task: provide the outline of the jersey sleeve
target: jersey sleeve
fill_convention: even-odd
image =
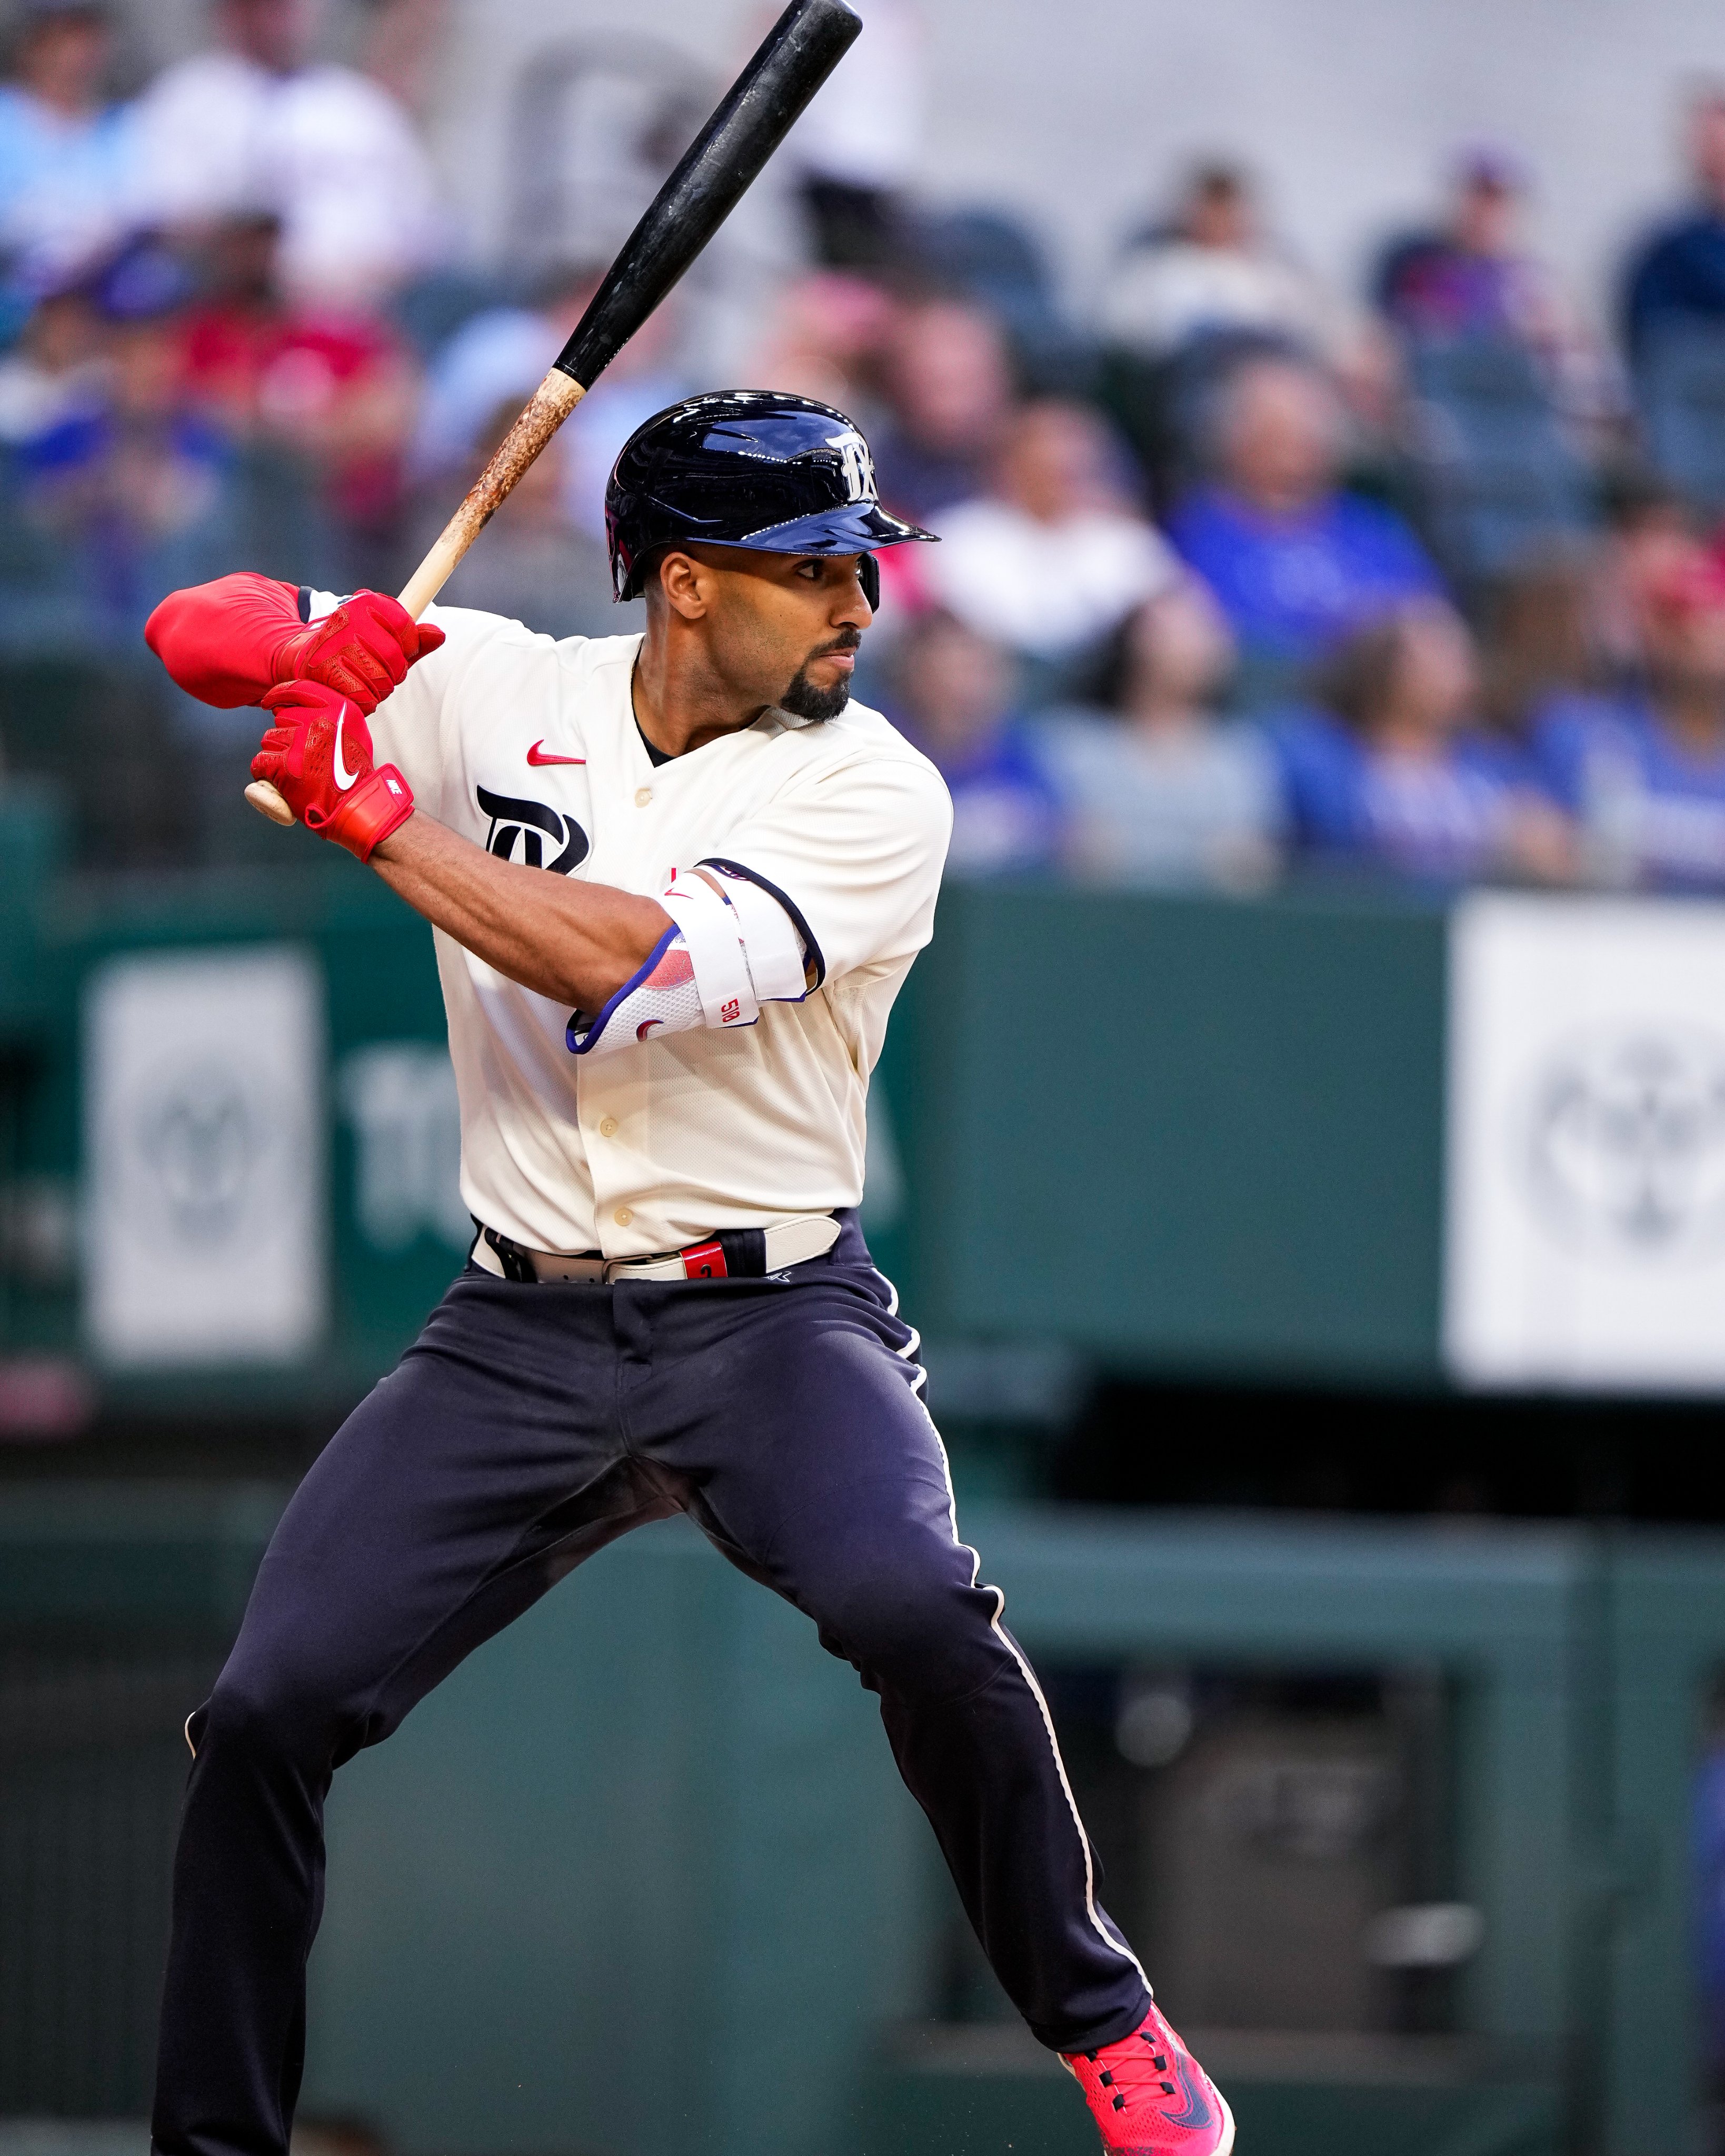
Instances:
[[[912,955],[928,942],[952,824],[951,803],[944,784],[932,766],[908,757],[870,758],[837,767],[784,790],[727,838],[724,853],[703,856],[701,863],[746,876],[780,902],[798,932],[815,988],[874,962]]]

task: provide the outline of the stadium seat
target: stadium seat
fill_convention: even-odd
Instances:
[[[1416,406],[1415,462],[1430,539],[1450,572],[1466,584],[1502,576],[1557,540],[1586,528],[1594,520],[1593,485],[1589,469],[1564,437],[1549,395],[1527,349],[1506,339],[1415,342],[1408,357]]]
[[[1673,323],[1652,330],[1636,369],[1636,397],[1651,462],[1664,479],[1710,512],[1725,510],[1725,325],[1697,321]]]
[[[937,282],[971,299],[995,314],[1005,328],[1030,388],[1046,393],[1080,393],[1089,388],[1095,367],[1094,347],[1069,324],[1058,301],[1042,249],[1030,231],[1010,214],[993,207],[923,213],[916,221],[911,239],[922,265]]]

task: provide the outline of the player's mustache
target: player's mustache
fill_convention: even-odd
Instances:
[[[859,650],[862,639],[860,631],[854,627],[848,627],[832,640],[817,648],[810,653],[805,664],[812,663],[822,657],[840,652]]]

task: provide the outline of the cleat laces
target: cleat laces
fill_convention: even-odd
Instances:
[[[1153,2005],[1139,2029],[1125,2039],[1085,2052],[1066,2055],[1065,2062],[1082,2088],[1109,2156],[1230,2156],[1234,2146],[1234,2122],[1214,2086]]]
[[[1134,2096],[1178,2096],[1176,2082],[1165,2077],[1170,2071],[1167,2055],[1158,2048],[1158,2038],[1142,2029],[1122,2044],[1110,2046],[1111,2062],[1097,2074],[1101,2085],[1111,2092],[1112,2110],[1127,2111]],[[1082,2055],[1092,2065],[1100,2065],[1101,2053],[1091,2051]]]

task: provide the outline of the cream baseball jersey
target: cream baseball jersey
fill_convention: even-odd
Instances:
[[[880,715],[853,703],[836,719],[808,725],[771,711],[749,728],[655,766],[634,720],[631,685],[639,636],[557,641],[496,615],[433,608],[448,641],[415,668],[370,721],[378,759],[398,765],[423,808],[501,858],[656,897],[673,871],[710,862],[742,871],[785,908],[802,942],[809,988],[801,1001],[763,1002],[754,1024],[647,1040],[599,1056],[571,1053],[569,1008],[516,985],[444,934],[434,932],[461,1107],[463,1197],[478,1220],[531,1249],[628,1258],[680,1248],[720,1229],[758,1227],[857,1204],[862,1197],[867,1089],[892,1003],[916,952],[928,940],[952,818],[946,788],[936,770]],[[333,594],[309,593],[312,619],[337,603]]]

